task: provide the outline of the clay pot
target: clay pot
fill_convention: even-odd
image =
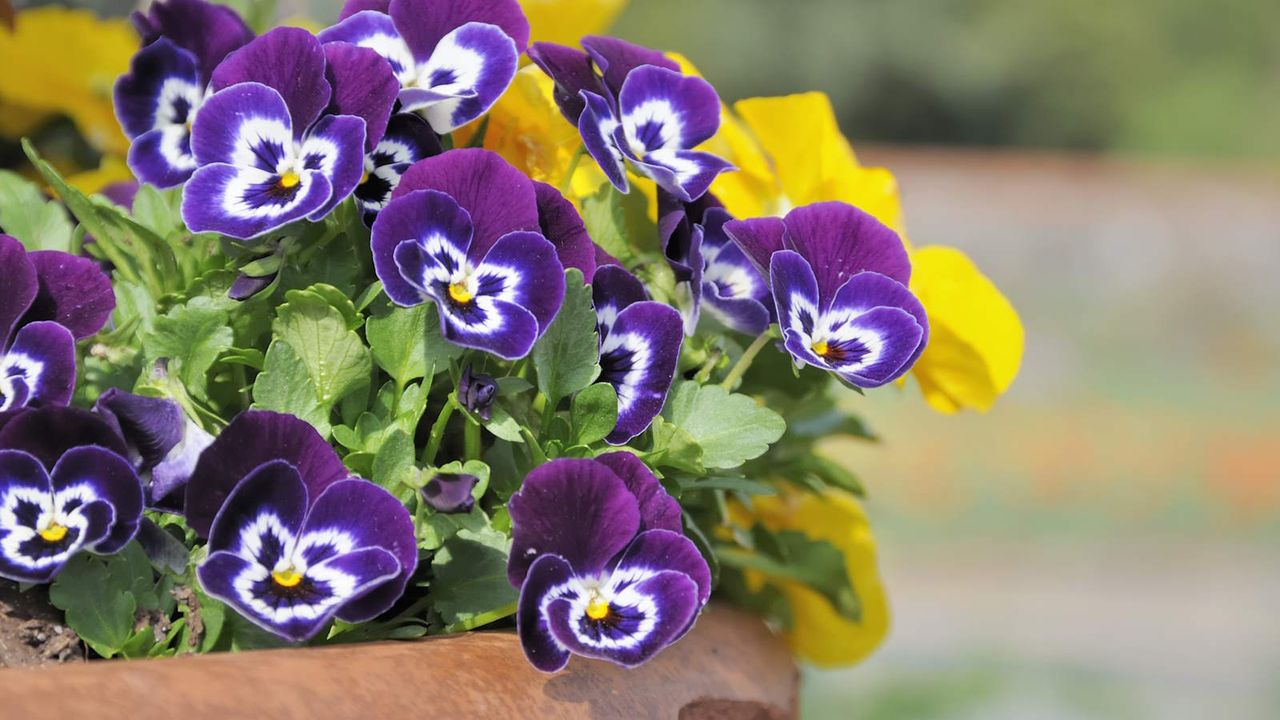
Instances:
[[[607,663],[573,658],[565,672],[544,676],[528,665],[512,632],[482,632],[410,642],[387,642],[306,649],[273,650],[169,659],[100,662],[0,671],[3,717],[188,720],[253,718],[321,720],[343,718],[379,720],[395,718],[650,718],[771,720],[795,717],[799,676],[786,646],[755,617],[735,609],[712,605],[689,635],[641,668],[626,670]]]

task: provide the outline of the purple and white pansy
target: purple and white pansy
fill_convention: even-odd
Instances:
[[[392,0],[388,2],[348,1],[339,23],[319,35],[325,43],[338,41],[372,49],[389,61],[400,86],[398,97],[402,111],[420,113],[437,133],[445,134],[481,116],[503,94],[515,75],[518,58],[528,44],[529,26],[516,0],[471,0],[462,3],[445,0]]]
[[[263,35],[231,54],[213,71],[213,95],[204,103],[193,127],[192,148],[198,167],[184,188],[182,215],[189,229],[197,232],[214,231],[245,241],[305,217],[317,221],[353,192],[363,176],[367,120],[387,117],[392,100],[390,84],[384,93],[336,92],[334,82],[365,83],[377,88],[377,72],[390,73],[389,66],[366,53],[368,75],[362,79],[332,74],[327,61],[328,52],[313,35],[302,29],[282,27]],[[355,56],[360,49],[351,47],[343,55]]]
[[[508,504],[512,521],[513,545],[508,566],[509,581],[520,590],[517,613],[517,630],[527,658],[539,670],[552,673],[565,667],[571,654],[606,660],[629,668],[645,662],[687,633],[710,596],[711,582],[709,567],[692,542],[682,535],[680,507],[641,460],[628,453],[609,453],[594,459],[558,459],[533,469]]]
[[[399,599],[418,562],[413,522],[406,508],[385,489],[359,478],[350,477],[335,452],[309,424],[293,416],[263,411],[247,411],[236,417],[202,454],[186,490],[186,513],[189,525],[208,540],[208,557],[196,570],[204,591],[230,605],[255,624],[289,641],[310,639],[336,617],[347,622],[365,622],[385,612]]]
[[[664,192],[658,191],[659,231],[665,256],[681,289],[686,293],[682,308],[686,336],[695,333],[703,306],[707,307],[715,318],[731,329],[750,335],[760,335],[771,322],[772,305],[768,285],[761,273],[723,230],[724,224],[733,219],[714,196],[707,194],[692,203],[684,203]]]
[[[597,317],[601,373],[598,380],[611,384],[618,395],[618,421],[606,439],[610,444],[623,444],[647,429],[661,410],[674,378],[683,337],[681,316],[673,307],[648,299],[643,283],[618,265],[604,265],[596,269],[592,284],[594,306]]]
[[[371,226],[378,213],[390,202],[393,193],[404,173],[414,162],[440,154],[443,150],[439,138],[425,121],[412,113],[397,113],[390,118],[384,135],[365,156],[364,171],[360,182],[354,192],[354,197],[361,211],[366,224]]]
[[[57,251],[27,252],[19,241],[8,235],[0,235],[0,275],[4,280],[4,292],[0,296],[0,413],[30,406],[67,404],[73,395],[76,375],[75,340],[95,334],[104,326],[116,303],[109,279],[94,261]]]
[[[379,215],[372,228],[372,247],[376,272],[392,302],[407,307],[429,301],[436,303],[444,336],[455,344],[488,352],[505,359],[524,358],[557,314],[563,301],[565,280],[556,245],[541,233],[536,192],[531,181],[499,156],[483,149],[457,150],[419,162],[407,170],[390,203]]]
[[[107,430],[94,427],[99,421],[86,411],[61,406],[25,411],[8,418],[0,429],[0,577],[22,582],[39,583],[51,581],[72,557],[83,551],[107,556],[119,551],[138,533],[143,507],[143,487],[132,465],[121,455],[122,444]]]
[[[660,188],[687,203],[703,195],[717,176],[733,167],[718,156],[693,149],[716,134],[720,121],[720,101],[713,87],[702,78],[680,74],[678,66],[655,51],[611,38],[583,38],[585,53],[554,44],[536,43],[530,50],[530,56],[557,84],[556,98],[563,114],[577,125],[588,153],[594,158],[616,189],[628,193],[627,165],[654,181]]]
[[[905,248],[896,233],[865,212],[842,202],[823,202],[793,209],[786,217],[729,221],[723,228],[755,264],[768,273],[786,349],[800,365],[809,364],[834,372],[841,380],[858,387],[871,388],[889,383],[909,371],[928,341],[928,323],[924,308],[908,288],[911,268]]]
[[[172,187],[187,181],[197,164],[190,143],[193,120],[209,93],[209,85],[214,68],[230,53],[249,42],[254,35],[233,9],[199,0],[166,0],[152,4],[148,13],[134,13],[133,19],[145,46],[132,58],[129,72],[119,78],[114,87],[114,107],[122,128],[131,141],[128,162],[133,173],[142,181],[161,187]]]

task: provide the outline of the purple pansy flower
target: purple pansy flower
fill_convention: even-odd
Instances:
[[[691,203],[683,203],[661,190],[658,195],[659,207],[659,229],[665,256],[681,288],[688,289],[688,302],[683,312],[686,336],[694,333],[704,304],[717,319],[733,330],[751,335],[760,335],[770,323],[772,306],[768,285],[761,273],[723,230],[724,224],[733,219],[710,193]]]
[[[496,154],[483,150],[455,150],[417,163],[406,172],[389,205],[379,215],[372,228],[372,247],[376,272],[392,302],[409,307],[430,300],[437,304],[444,337],[456,344],[489,352],[505,359],[523,358],[558,313],[564,294],[564,276],[555,245],[540,233],[536,192],[530,180]]]
[[[192,148],[198,167],[184,188],[182,215],[188,227],[195,232],[211,231],[247,240],[302,218],[319,220],[354,190],[363,175],[367,123],[379,133],[378,118],[386,118],[391,100],[388,93],[343,92],[344,84],[377,86],[377,72],[390,73],[389,67],[371,54],[349,45],[342,54],[350,63],[359,61],[366,74],[352,77],[329,66],[326,58],[332,55],[308,31],[283,26],[263,35],[228,56],[213,72],[212,85],[215,92],[203,105],[193,127]]]
[[[456,473],[436,473],[423,488],[421,492],[424,501],[436,512],[448,514],[469,513],[475,504],[473,491],[479,480],[475,475]]]
[[[687,633],[710,596],[710,573],[706,561],[681,531],[680,508],[642,461],[628,453],[610,453],[595,459],[558,459],[532,470],[509,503],[514,539],[508,567],[509,582],[520,589],[517,614],[518,633],[527,658],[539,671],[556,672],[564,667],[572,653],[632,667],[643,663]]]
[[[324,42],[340,41],[375,50],[389,62],[400,85],[398,97],[403,111],[420,113],[437,133],[446,134],[484,114],[507,88],[516,73],[518,56],[526,49],[530,28],[516,0],[471,0],[463,3],[444,0],[392,0],[388,3],[353,0],[343,9],[342,21],[320,33]]]
[[[701,78],[681,75],[676,64],[657,52],[612,38],[589,37],[582,39],[586,53],[558,45],[537,42],[530,50],[530,58],[556,82],[556,100],[564,115],[578,127],[586,149],[619,191],[628,193],[627,162],[666,191],[687,203],[703,195],[717,175],[733,167],[721,158],[692,149],[715,135],[720,123],[720,102],[712,86]]]
[[[76,373],[75,340],[93,335],[103,327],[116,303],[109,279],[93,261],[58,251],[40,251],[28,253],[19,241],[7,235],[0,235],[0,276],[4,282],[4,291],[0,298],[0,413],[34,405],[67,405],[73,393]]]
[[[862,210],[840,202],[824,202],[793,209],[784,219],[768,218],[729,221],[723,228],[754,263],[768,273],[786,348],[797,362],[830,370],[846,383],[865,388],[882,386],[909,371],[928,341],[928,323],[923,306],[907,287],[911,268],[905,248],[896,233]]]
[[[597,268],[592,284],[594,305],[597,316],[601,372],[598,380],[613,385],[618,397],[618,418],[615,427],[605,440],[612,444],[623,444],[647,429],[663,406],[677,367],[683,334],[680,314],[670,306],[649,300],[641,281],[617,265],[606,265]]]
[[[197,571],[205,591],[231,605],[254,623],[288,640],[302,640],[315,635],[333,616],[348,622],[365,622],[386,611],[399,599],[418,562],[413,522],[404,506],[387,491],[363,479],[350,477],[335,452],[308,423],[290,415],[252,410],[239,414],[202,454],[185,490],[187,523],[201,536],[208,538],[209,557]]]
[[[106,555],[118,552],[137,534],[143,511],[143,488],[134,468],[122,455],[122,444],[103,423],[86,411],[60,406],[22,412],[7,419],[0,431],[0,577],[23,582],[46,582],[52,579],[73,556],[83,551]]]
[[[213,70],[228,54],[250,41],[254,34],[232,9],[200,0],[167,0],[154,3],[147,14],[134,13],[133,19],[145,46],[132,58],[130,71],[117,80],[114,90],[114,107],[120,124],[132,142],[128,158],[130,168],[139,179],[160,187],[170,187],[183,183],[197,167],[190,145],[192,123],[198,110],[206,99]]]

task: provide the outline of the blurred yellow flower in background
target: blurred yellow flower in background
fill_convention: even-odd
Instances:
[[[582,36],[602,33],[608,29],[627,4],[627,0],[521,0],[520,4],[530,24],[532,42],[546,41],[577,47]],[[522,58],[522,62],[528,62],[528,58]]]
[[[783,488],[778,496],[753,497],[754,509],[743,519],[754,520],[773,532],[785,530],[799,531],[811,539],[829,542],[843,554],[848,575],[860,602],[861,620],[855,622],[839,614],[825,597],[806,586],[792,581],[772,578],[786,597],[790,606],[793,626],[786,632],[787,641],[798,656],[816,665],[828,667],[853,664],[869,656],[886,637],[890,623],[888,602],[878,572],[875,541],[866,515],[857,499],[844,491],[828,490],[820,496]]]
[[[86,195],[97,193],[112,184],[134,180],[133,175],[123,160],[117,156],[104,156],[98,168],[74,173],[66,176],[67,183]]]
[[[30,132],[41,118],[54,114],[64,114],[71,118],[87,141],[101,152],[122,155],[128,150],[128,142],[120,128],[112,108],[112,87],[117,77],[127,70],[130,58],[140,43],[126,19],[100,19],[90,12],[50,6],[20,11],[16,19],[16,30],[11,34],[0,29],[0,104],[6,117],[5,132]]]

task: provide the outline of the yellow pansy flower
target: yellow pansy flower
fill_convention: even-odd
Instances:
[[[878,571],[875,542],[865,512],[856,498],[846,492],[831,489],[820,495],[784,489],[778,496],[753,497],[753,510],[748,513],[738,505],[732,514],[738,519],[759,522],[771,531],[790,530],[801,531],[810,539],[828,541],[842,553],[849,577],[860,602],[861,620],[855,622],[839,614],[825,597],[805,585],[781,579],[774,580],[789,602],[792,620],[786,638],[796,656],[820,666],[829,667],[854,664],[869,656],[885,639],[890,625],[890,614],[887,599]]]
[[[611,26],[618,15],[626,6],[628,0],[521,0],[520,4],[530,24],[532,42],[546,41],[576,47],[582,36],[603,33]]]
[[[0,104],[17,106],[33,113],[60,113],[69,116],[89,143],[102,152],[124,155],[129,144],[115,117],[112,107],[112,88],[117,77],[127,70],[130,57],[137,49],[140,42],[126,19],[99,19],[88,11],[48,6],[19,12],[14,33],[0,32]]]

